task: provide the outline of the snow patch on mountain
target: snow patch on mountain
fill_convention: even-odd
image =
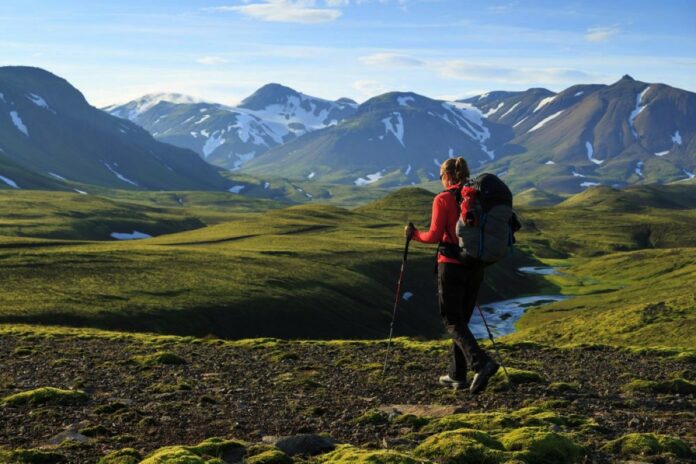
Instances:
[[[404,173],[405,176],[408,176],[410,174],[412,167],[410,164],[409,164]]]
[[[635,107],[629,116],[629,124],[631,131],[633,135],[636,140],[638,139],[638,134],[634,124],[637,117],[648,105],[642,105],[642,101],[645,95],[651,87],[647,86],[644,90],[637,95],[636,100]]]
[[[72,189],[77,193],[82,195],[86,195],[89,194],[85,191],[84,191],[77,189]]]
[[[103,162],[107,169],[119,179],[125,182],[138,187],[138,183],[127,178],[117,171],[111,166],[107,162]],[[116,166],[118,165],[114,163],[115,167]]]
[[[655,156],[661,157],[666,155],[671,151],[669,150],[665,150],[667,151],[663,151],[654,153]]]
[[[11,179],[4,176],[0,175],[0,180],[9,186],[15,189],[20,189],[16,182]]]
[[[588,141],[587,140],[585,144],[586,150],[586,154],[589,161],[593,163],[598,165],[602,164],[605,160],[600,160],[593,158],[594,151],[592,143]]]
[[[414,97],[410,96],[404,96],[400,97],[397,97],[397,101],[400,106],[402,106],[409,107],[408,103],[410,102],[414,102],[415,101]]]
[[[269,182],[264,182],[264,189],[269,189],[271,185]]]
[[[527,120],[529,116],[527,116],[525,117],[513,125],[513,128],[515,128],[520,125],[525,121]]]
[[[690,172],[685,169],[683,169],[684,174],[687,175],[688,179],[686,180],[690,180],[693,179],[696,175],[694,173]]]
[[[311,179],[310,180],[314,178],[316,173],[315,172],[311,172],[307,177],[307,179]]]
[[[555,165],[556,163],[554,161],[550,160],[546,162],[545,165]]]
[[[225,143],[225,139],[221,135],[217,136],[213,135],[207,139],[202,149],[205,158],[207,159],[209,155],[213,153],[216,149]]]
[[[500,102],[498,106],[494,108],[489,109],[484,115],[486,118],[496,113],[504,106],[504,102]]]
[[[644,177],[642,169],[643,169],[644,163],[643,161],[638,161],[635,169],[635,173],[640,177]]]
[[[204,122],[211,117],[210,116],[206,114],[200,119],[194,123],[194,124],[198,125],[203,123]]]
[[[561,110],[547,117],[537,124],[532,128],[527,132],[530,133],[537,130],[541,128],[549,122],[561,115],[565,110]]]
[[[237,160],[234,162],[233,167],[231,171],[235,171],[240,169],[243,164],[247,162],[252,160],[255,156],[256,155],[256,151],[251,151],[251,152],[243,154],[237,154]]]
[[[56,113],[47,103],[42,97],[38,95],[33,93],[28,94],[24,96],[31,101],[35,105],[45,109],[55,114]]]
[[[66,177],[65,179],[64,177],[52,172],[48,172],[49,175],[59,180],[63,181],[67,181]]]
[[[677,130],[673,136],[672,137],[672,141],[678,145],[682,145],[682,138],[678,130]]]
[[[404,123],[400,112],[393,112],[392,115],[386,118],[382,119],[382,122],[385,126],[385,135],[392,133],[397,139],[401,145],[405,147],[403,140],[404,132]],[[396,116],[396,122],[393,121]]]
[[[586,188],[600,185],[600,183],[594,182],[585,181],[580,184],[580,186]]]
[[[116,240],[129,240],[142,239],[151,238],[152,236],[148,234],[135,230],[131,233],[126,233],[114,232],[109,235]]]
[[[379,180],[383,177],[383,175],[381,171],[379,171],[372,174],[370,174],[366,175],[365,178],[360,177],[353,182],[357,186],[364,186],[375,182]]]
[[[4,98],[4,93],[1,93],[0,91],[0,101],[3,101],[1,102],[6,103],[5,96]]]
[[[473,105],[462,102],[443,102],[442,105],[447,112],[441,117],[446,121],[478,141],[482,151],[488,155],[492,161],[495,157],[494,151],[487,148],[486,143],[489,140],[491,135],[489,130],[484,123],[484,117],[481,111]],[[448,116],[452,114],[452,121]]]
[[[584,91],[580,91],[576,93],[575,92],[574,97],[576,97],[580,96],[584,94]]]
[[[556,95],[548,97],[542,99],[538,104],[533,111],[533,113],[535,113],[542,109],[545,106],[549,104],[556,99]]]
[[[237,185],[228,189],[229,192],[232,193],[236,194],[240,194],[241,192],[245,187],[244,185]]]
[[[586,176],[575,171],[572,171],[572,175],[575,177],[585,178]]]
[[[501,116],[500,117],[499,119],[501,119],[505,117],[517,108],[521,103],[522,102],[517,102]]]
[[[17,111],[11,111],[10,114],[12,121],[17,129],[21,132],[25,134],[27,136],[29,136],[28,128],[27,127],[23,122]]]

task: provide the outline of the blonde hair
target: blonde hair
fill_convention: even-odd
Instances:
[[[470,173],[468,165],[466,161],[462,156],[457,158],[450,158],[443,162],[440,169],[440,175],[448,174],[447,175],[452,183],[456,184],[461,184],[465,182],[469,179]]]

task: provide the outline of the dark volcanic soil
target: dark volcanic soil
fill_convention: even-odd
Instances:
[[[487,392],[477,397],[438,386],[437,377],[445,372],[447,352],[444,348],[417,349],[400,344],[394,348],[386,382],[380,379],[385,343],[308,343],[286,342],[239,346],[213,342],[174,341],[155,346],[131,339],[59,337],[48,338],[4,335],[0,337],[0,397],[39,387],[78,388],[89,394],[89,403],[77,406],[0,406],[0,444],[12,449],[45,446],[51,437],[77,423],[79,428],[102,425],[102,434],[86,445],[61,450],[75,463],[95,462],[109,451],[129,446],[147,452],[166,445],[195,443],[212,436],[233,437],[257,442],[265,435],[285,435],[303,432],[327,432],[337,440],[365,447],[380,447],[384,437],[399,435],[399,427],[353,423],[364,411],[388,404],[433,404],[456,405],[463,411],[479,412],[505,408],[518,409],[541,399],[567,399],[562,412],[596,419],[602,438],[589,445],[588,461],[611,462],[615,458],[598,450],[603,442],[630,432],[656,432],[684,438],[694,450],[694,396],[642,394],[626,394],[621,388],[632,379],[668,379],[680,370],[685,377],[693,373],[693,365],[652,354],[638,354],[606,347],[558,349],[529,345],[507,346],[503,354],[510,366],[539,372],[550,382],[577,383],[579,392],[557,393],[544,384],[520,385],[517,391]],[[144,366],[131,360],[133,356],[153,353],[160,350],[172,351],[186,360],[186,364]]]

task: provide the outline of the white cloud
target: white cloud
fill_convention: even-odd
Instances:
[[[352,87],[357,91],[364,97],[368,98],[374,96],[384,93],[388,91],[386,87],[381,83],[375,80],[357,80],[353,82]]]
[[[539,68],[523,67],[516,68],[478,63],[462,60],[449,60],[438,65],[438,71],[445,77],[461,80],[480,81],[488,81],[512,84],[548,85],[584,82],[591,80],[592,76],[581,70],[565,68],[537,67]]]
[[[324,8],[315,6],[315,0],[261,0],[260,2],[252,3],[246,5],[236,6],[224,6],[211,8],[207,11],[230,12],[228,11],[237,12],[254,19],[271,22],[278,22],[312,24],[334,21],[339,18],[342,14],[340,10],[333,8]],[[335,6],[339,2],[330,0],[325,4]]]
[[[350,4],[350,0],[324,0],[326,6],[331,7],[336,7],[347,6]]]
[[[375,53],[367,56],[360,57],[359,59],[363,64],[388,67],[415,67],[424,65],[424,62],[416,58],[407,55],[388,52],[383,52],[379,53]]]
[[[216,65],[223,64],[228,62],[229,61],[225,59],[217,56],[206,56],[196,60],[197,63],[207,65]]]
[[[585,39],[590,42],[603,42],[607,41],[620,32],[618,26],[612,26],[608,27],[601,27],[589,28],[585,36]]]

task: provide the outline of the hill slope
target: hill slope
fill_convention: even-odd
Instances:
[[[136,125],[111,116],[89,105],[80,92],[64,80],[41,69],[24,67],[1,67],[0,72],[0,167],[9,166],[0,187],[7,188],[69,188],[74,182],[126,189],[174,189],[223,190],[230,184],[220,176],[217,170],[204,162],[192,152],[156,141],[145,131]]]

